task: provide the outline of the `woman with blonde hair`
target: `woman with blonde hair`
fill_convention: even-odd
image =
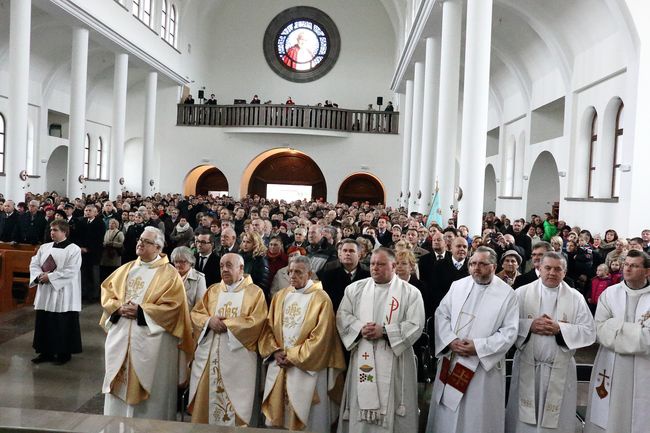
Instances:
[[[104,234],[102,255],[100,261],[100,277],[102,281],[112,273],[116,269],[122,265],[122,256],[125,237],[123,232],[119,228],[119,224],[118,220],[114,218],[110,218],[108,224],[108,229]]]
[[[270,283],[269,279],[270,271],[267,256],[267,249],[258,233],[251,230],[250,232],[243,232],[240,237],[240,254],[244,260],[244,273],[250,275],[254,283],[262,289],[265,295],[267,302],[270,302],[270,291],[269,293]]]

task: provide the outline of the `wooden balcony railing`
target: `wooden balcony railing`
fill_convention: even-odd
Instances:
[[[248,127],[292,128],[349,132],[389,134],[397,134],[399,125],[399,112],[394,112],[358,110],[294,105],[275,105],[265,104],[261,105],[245,104],[230,105],[184,104],[177,104],[177,126]]]

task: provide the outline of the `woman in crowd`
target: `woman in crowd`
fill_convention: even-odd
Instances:
[[[190,248],[186,246],[179,246],[173,250],[170,257],[171,261],[183,280],[185,288],[188,304],[188,309],[191,311],[196,303],[201,299],[207,290],[205,277],[203,273],[194,269],[195,257]]]
[[[604,238],[600,245],[601,255],[605,257],[616,248],[616,242],[618,239],[618,235],[616,231],[612,229],[610,229],[605,232]]]
[[[522,262],[522,258],[516,251],[512,250],[508,250],[502,255],[501,260],[502,270],[496,275],[509,285],[513,286],[516,277],[520,275],[518,270]]]
[[[262,289],[268,302],[270,301],[270,297],[269,266],[266,254],[267,250],[261,238],[257,232],[251,231],[242,233],[240,240],[240,253],[244,260],[244,273],[249,274],[255,284]]]
[[[605,261],[605,264],[609,267],[612,261],[618,261],[622,264],[624,261],[627,254],[628,244],[627,240],[621,238],[615,241],[615,249],[607,254]]]
[[[194,237],[194,232],[191,226],[185,217],[180,217],[178,222],[172,231],[170,238],[173,246],[177,247],[182,246],[189,247],[191,244]]]
[[[114,218],[109,219],[109,226],[104,235],[102,255],[100,261],[100,277],[102,281],[107,278],[110,274],[122,264],[122,256],[125,237],[123,233],[119,229],[119,222]]]
[[[289,286],[290,286],[290,280],[288,274],[288,265],[277,271],[272,281],[270,292],[271,297],[275,295],[278,291]],[[288,261],[293,257],[301,255],[306,257],[307,253],[304,247],[292,246],[288,248],[287,253]]]
[[[129,227],[124,238],[124,248],[122,258],[122,264],[137,259],[136,251],[135,251],[137,242],[144,229],[144,217],[143,212],[137,211],[134,217],[134,224]]]
[[[269,268],[269,281],[273,281],[274,277],[279,270],[280,269],[288,265],[288,259],[287,255],[284,250],[283,242],[279,236],[272,236],[269,241],[267,253],[267,257]]]
[[[433,305],[430,294],[431,295],[424,282],[423,282],[417,278],[416,273],[417,262],[415,256],[411,250],[405,247],[401,247],[395,252],[396,264],[395,272],[398,277],[416,287],[421,292],[425,307],[425,311],[426,317],[431,317],[433,313],[432,309]],[[405,241],[399,241],[406,243]]]

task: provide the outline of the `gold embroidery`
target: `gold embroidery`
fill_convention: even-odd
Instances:
[[[227,425],[235,425],[235,413],[233,405],[227,394],[220,367],[220,352],[221,338],[218,338],[217,343],[216,357],[211,362],[211,374],[214,385],[216,385],[216,402],[213,413],[213,418]]]
[[[220,317],[231,318],[238,317],[239,315],[239,307],[233,307],[232,301],[228,301],[218,310],[218,314]]]
[[[144,280],[139,276],[131,279],[128,279],[127,283],[126,296],[126,300],[127,302],[137,298],[139,293],[144,287]]]
[[[298,320],[302,315],[302,310],[296,301],[285,308],[284,317],[283,323],[285,327],[290,329],[298,326],[301,324]]]

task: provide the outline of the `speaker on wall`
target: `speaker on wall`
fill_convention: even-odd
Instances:
[[[204,95],[204,90],[198,90],[198,99],[204,99],[205,93]]]
[[[379,106],[383,105],[383,98],[382,96],[378,96],[376,102],[377,105]]]

